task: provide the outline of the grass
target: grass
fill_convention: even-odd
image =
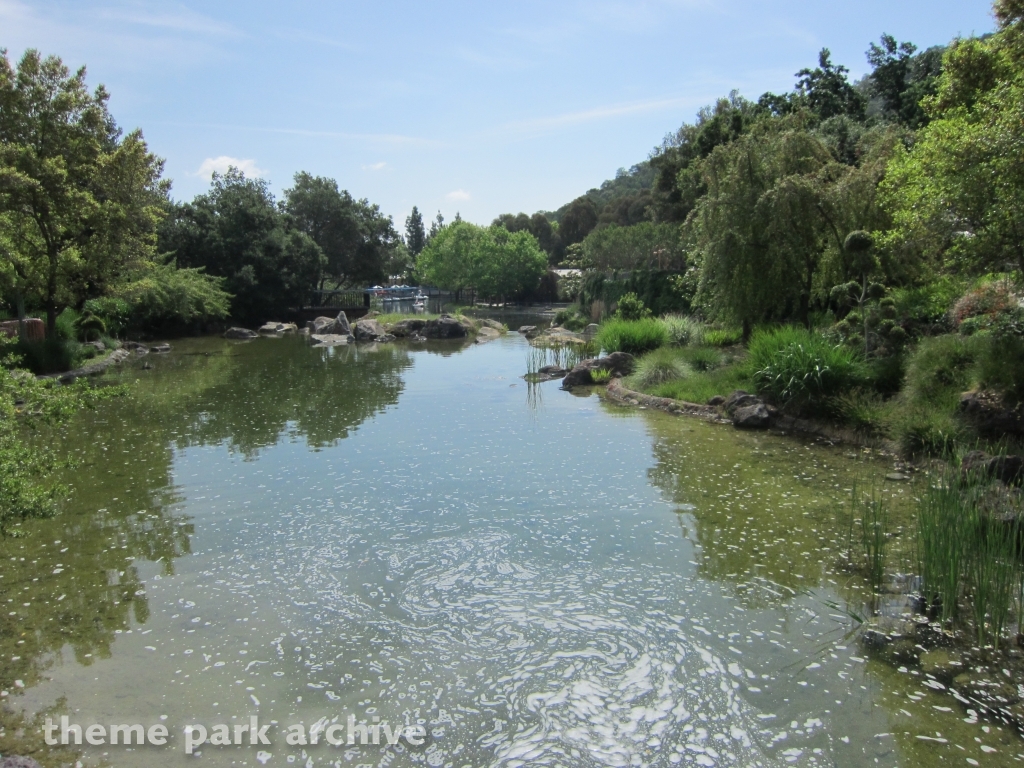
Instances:
[[[543,367],[553,365],[570,370],[584,360],[595,357],[597,352],[591,344],[551,344],[542,346],[535,346],[531,345],[527,354],[527,371],[528,375],[536,374]]]
[[[742,340],[742,329],[715,329],[713,330],[706,330],[704,333],[703,342],[706,346],[715,347],[724,347],[736,345]]]
[[[612,379],[611,371],[606,369],[599,369],[591,371],[591,378],[594,384],[606,384]]]
[[[816,411],[824,409],[826,399],[852,390],[865,381],[866,373],[856,354],[847,347],[835,344],[820,334],[797,326],[785,326],[774,329],[758,331],[751,340],[749,347],[750,358],[759,391],[772,397],[782,404],[804,411]]]
[[[671,348],[663,348],[647,354],[638,361],[635,372],[630,378],[630,386],[634,389],[647,390],[657,386],[684,378],[690,373],[689,368]]]
[[[664,324],[659,320],[651,318],[636,320],[611,319],[602,324],[595,340],[598,345],[608,352],[621,351],[636,355],[645,353],[666,345],[668,341],[668,333]]]
[[[665,397],[692,403],[703,404],[716,395],[727,395],[738,389],[751,390],[753,386],[748,367],[741,362],[704,372],[695,372],[685,378],[665,383],[652,388],[649,393],[661,397]]]
[[[667,331],[670,344],[680,347],[695,346],[701,346],[704,342],[706,327],[698,321],[690,317],[679,315],[668,315],[661,319]]]

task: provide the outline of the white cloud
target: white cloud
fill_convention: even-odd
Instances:
[[[382,162],[375,163],[361,166],[363,170],[378,171],[384,169],[387,165],[387,163],[382,161]]]
[[[210,178],[214,172],[223,174],[231,167],[235,167],[249,177],[258,177],[263,175],[265,171],[256,166],[255,159],[241,159],[228,156],[220,156],[215,158],[206,158],[201,164],[195,175]]]
[[[156,10],[154,5],[154,10],[150,12],[139,9],[129,11],[113,8],[99,9],[98,16],[110,20],[180,32],[196,33],[205,35],[240,36],[240,32],[232,26],[184,7]]]
[[[446,198],[453,201],[467,201],[471,199],[470,194],[461,189],[460,189],[447,193]]]

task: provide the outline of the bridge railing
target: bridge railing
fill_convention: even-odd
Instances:
[[[307,298],[305,306],[309,307],[332,308],[342,309],[346,308],[363,307],[366,303],[367,295],[361,290],[336,290],[332,291],[313,291]]]

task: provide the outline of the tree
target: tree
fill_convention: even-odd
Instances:
[[[473,273],[472,282],[482,296],[504,302],[508,299],[520,297],[524,294],[535,289],[547,269],[547,259],[534,236],[528,231],[510,232],[502,226],[492,226],[483,232],[476,241],[473,257]]]
[[[474,259],[477,248],[477,242],[481,235],[482,229],[468,222],[458,222],[447,226],[441,225],[433,232],[426,246],[419,256],[416,268],[419,275],[424,282],[446,290],[458,292],[472,285],[474,277]],[[442,220],[439,213],[437,222]]]
[[[214,174],[209,192],[194,199],[192,203],[174,206],[160,233],[161,250],[173,253],[180,267],[203,267],[211,275],[225,278],[224,287],[233,295],[232,316],[249,321],[264,321],[275,315],[280,316],[291,307],[300,306],[310,291],[316,287],[325,266],[324,254],[314,240],[299,228],[295,219],[279,210],[265,181],[247,178],[237,169],[231,168],[224,174]]]
[[[583,196],[573,201],[561,219],[559,230],[559,234],[562,244],[566,246],[581,242],[596,227],[598,219],[598,212],[595,204],[589,197]]]
[[[430,229],[427,235],[426,242],[427,243],[443,229],[444,225],[444,217],[439,210],[435,218],[431,223]]]
[[[602,271],[643,269],[679,271],[685,268],[685,255],[680,241],[679,224],[658,224],[644,222],[633,226],[623,227],[613,225],[594,230],[583,242],[585,263],[588,267]]]
[[[409,253],[414,259],[423,249],[426,242],[426,234],[422,216],[415,205],[405,223],[406,237],[405,242]]]
[[[294,176],[294,186],[286,191],[284,209],[294,220],[297,227],[308,235],[319,246],[325,257],[324,269],[318,281],[321,288],[327,278],[339,286],[381,282],[389,275],[401,245],[401,240],[390,218],[383,215],[377,206],[364,199],[356,201],[346,190],[340,190],[335,180],[300,172]],[[406,260],[403,254],[397,261],[404,264]]]
[[[873,68],[870,83],[871,94],[881,98],[885,115],[897,120],[902,118],[907,107],[905,100],[914,53],[918,50],[915,45],[909,42],[898,43],[894,37],[884,33],[880,40],[881,45],[871,43],[866,58]]]
[[[101,85],[92,94],[87,90],[85,67],[72,75],[57,56],[43,59],[36,50],[27,50],[14,71],[4,49],[0,61],[0,208],[2,271],[9,290],[46,311],[49,332],[54,332],[57,317],[65,307],[100,293],[128,267],[154,255],[156,229],[169,186],[160,180],[163,162],[150,152],[139,130],[122,136],[107,108],[108,94]]]
[[[863,98],[848,81],[847,76],[849,71],[845,66],[832,64],[830,50],[824,47],[819,54],[819,65],[816,69],[805,68],[798,72],[797,92],[805,99],[808,106],[824,120],[839,115],[849,115],[858,119],[863,119],[865,106]]]
[[[954,43],[945,55],[943,72],[936,97],[927,103],[932,121],[919,132],[912,149],[897,152],[882,188],[895,225],[882,244],[901,257],[912,255],[974,275],[990,271],[1024,273],[1024,153],[1021,146],[1021,126],[1024,121],[1024,25],[1017,0],[1008,0],[995,4],[1001,29],[988,40],[964,40]]]

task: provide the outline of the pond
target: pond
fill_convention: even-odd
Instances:
[[[169,355],[151,355],[107,377],[131,384],[131,395],[84,414],[55,440],[77,460],[64,514],[23,525],[23,536],[0,541],[0,571],[6,599],[0,680],[8,702],[34,713],[56,704],[75,724],[164,723],[172,737],[167,747],[83,745],[83,762],[130,766],[186,764],[185,725],[270,723],[267,746],[194,746],[206,765],[657,766],[862,766],[1007,765],[1019,761],[1024,744],[1008,727],[977,720],[919,676],[866,659],[854,635],[869,591],[861,576],[839,567],[842,534],[834,509],[855,484],[881,489],[898,506],[914,495],[914,485],[884,482],[892,461],[868,451],[831,447],[610,404],[596,391],[563,392],[556,382],[535,386],[522,381],[531,348],[512,333],[491,343],[314,348],[295,336],[238,343],[209,338],[178,341]],[[333,746],[321,734],[352,716],[357,723],[424,727],[421,740]],[[294,723],[321,733],[319,744],[287,744],[285,735]],[[897,527],[896,557],[910,558],[910,544]]]

